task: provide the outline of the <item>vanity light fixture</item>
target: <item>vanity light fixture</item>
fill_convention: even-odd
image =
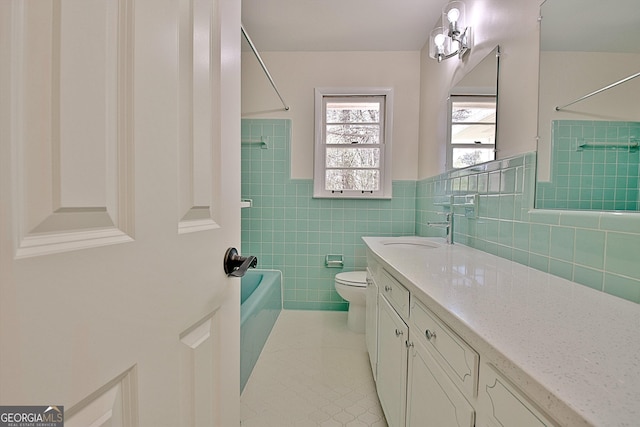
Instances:
[[[440,62],[444,59],[448,59],[457,55],[461,59],[470,48],[470,40],[471,28],[466,26],[465,19],[465,6],[463,2],[455,0],[450,2],[444,6],[442,16],[442,25],[434,29],[430,34],[429,47],[429,56],[434,59]]]

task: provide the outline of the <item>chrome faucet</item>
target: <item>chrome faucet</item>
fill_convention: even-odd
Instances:
[[[445,221],[439,222],[427,222],[428,227],[436,227],[445,228],[446,234],[446,243],[450,244],[454,243],[453,239],[454,229],[453,213],[445,213]]]

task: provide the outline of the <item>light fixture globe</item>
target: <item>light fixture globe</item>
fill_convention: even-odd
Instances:
[[[448,30],[449,36],[457,39],[459,35],[465,31],[466,27],[466,23],[465,4],[461,1],[452,1],[445,5],[443,9],[443,19],[442,17],[443,26],[447,26]]]
[[[447,56],[450,52],[450,44],[451,40],[448,36],[448,29],[442,27],[438,27],[431,31],[430,35],[429,44],[429,54],[430,58],[435,59],[439,62]]]
[[[451,23],[457,23],[460,16],[460,12],[459,9],[455,8],[450,8],[447,14],[448,21]]]

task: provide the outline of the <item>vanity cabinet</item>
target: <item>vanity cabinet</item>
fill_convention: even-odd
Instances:
[[[469,394],[474,395],[477,388],[478,357],[476,353],[449,330],[423,305],[411,297],[409,291],[398,281],[382,268],[372,275],[371,280],[378,285],[377,309],[378,313],[377,338],[377,373],[376,382],[378,395],[389,426],[394,427],[429,426],[474,427],[475,411],[458,387],[462,386]],[[460,385],[456,385],[451,377],[455,378]],[[470,375],[474,375],[475,379],[466,379]],[[368,327],[373,328],[372,322]]]
[[[376,389],[389,427],[405,427],[405,416],[407,373],[407,349],[406,342],[409,332],[408,326],[381,293],[378,298],[378,344]]]
[[[410,293],[405,287],[385,270],[381,269],[377,279],[380,287],[380,291],[403,319],[409,319],[409,311]]]
[[[443,426],[450,427],[496,427],[507,426],[530,427],[547,427],[556,426],[507,379],[489,363],[480,363],[481,355],[420,300],[420,295],[414,295],[370,256],[368,258],[366,340],[380,402],[389,427],[404,427]]]
[[[417,338],[422,341],[443,370],[453,382],[469,399],[473,399],[477,394],[478,381],[479,359],[478,353],[447,326],[430,310],[417,299],[413,297],[411,309],[411,328]]]
[[[558,425],[547,417],[531,402],[526,398],[522,392],[503,376],[490,364],[483,364],[480,373],[480,387],[478,399],[478,422],[477,427],[493,427],[508,426],[529,427],[552,427]]]
[[[475,410],[466,398],[473,400],[476,394],[478,374],[479,356],[475,351],[442,322],[423,304],[415,298],[411,298],[409,350],[407,404],[407,426],[431,426],[474,427]]]
[[[415,335],[411,330],[410,338],[407,389],[406,426],[436,426],[459,427],[474,427],[475,413],[474,409],[444,372],[423,343],[421,337]]]
[[[377,353],[377,388],[388,423],[393,427],[445,427],[454,426],[479,427],[638,426],[637,404],[640,400],[640,367],[637,362],[640,345],[634,334],[640,310],[638,305],[465,245],[443,245],[441,239],[415,236],[382,237],[362,237],[367,247],[367,261],[372,264],[371,275],[378,288],[378,345],[367,348]],[[581,355],[589,356],[588,363],[570,363]],[[608,331],[593,340],[588,331]],[[610,322],[613,312],[617,321]]]

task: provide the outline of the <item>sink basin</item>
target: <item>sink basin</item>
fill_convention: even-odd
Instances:
[[[440,247],[441,245],[435,242],[422,238],[394,238],[387,240],[381,241],[381,245],[382,244],[386,246],[391,246],[399,248],[418,249],[432,249]]]

